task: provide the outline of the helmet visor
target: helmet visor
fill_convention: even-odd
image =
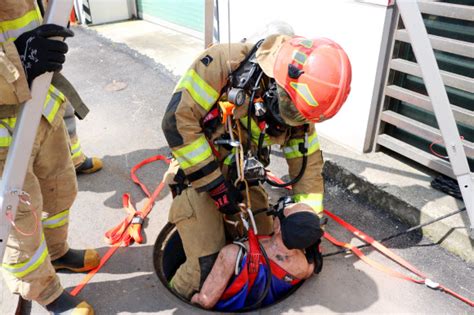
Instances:
[[[277,83],[277,89],[278,101],[279,111],[280,115],[287,125],[292,126],[300,126],[311,122],[308,120],[298,111],[287,92],[281,87]]]

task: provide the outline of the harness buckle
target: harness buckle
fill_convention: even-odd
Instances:
[[[435,282],[432,280],[427,278],[424,280],[424,284],[428,287],[434,290],[438,290],[440,288],[440,284],[436,282]]]
[[[134,216],[131,221],[131,224],[141,224],[139,225],[143,224],[144,220],[141,216]]]

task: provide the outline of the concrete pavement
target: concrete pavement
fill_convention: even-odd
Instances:
[[[96,247],[103,254],[107,249],[103,239],[103,233],[126,217],[121,205],[121,193],[130,192],[140,207],[145,201],[139,189],[129,179],[130,168],[143,159],[155,154],[167,154],[166,143],[160,131],[161,120],[177,78],[175,74],[153,60],[124,44],[115,43],[99,36],[92,31],[75,28],[76,36],[69,41],[71,47],[64,73],[73,83],[91,109],[91,114],[78,125],[82,146],[87,154],[103,157],[105,167],[100,173],[79,177],[79,194],[71,213],[70,242],[72,247]],[[467,314],[473,310],[445,294],[411,283],[389,277],[371,268],[352,256],[340,256],[325,259],[325,266],[322,274],[309,280],[292,296],[272,307],[258,312],[267,314],[284,313],[420,313]],[[171,197],[167,189],[161,196],[149,218],[145,231],[147,239],[144,244],[120,249],[105,267],[93,279],[80,295],[96,307],[97,314],[158,313],[186,314],[203,312],[183,303],[169,293],[158,280],[153,269],[153,244],[161,228],[166,223]],[[392,241],[386,245],[436,280],[472,299],[474,295],[474,267],[419,235],[415,234]],[[352,187],[328,180],[326,207],[377,239],[408,227],[378,205],[367,203],[365,198]],[[139,175],[149,187],[154,187],[161,177],[165,169],[163,164],[157,163],[146,167]],[[63,286],[70,290],[82,279],[83,275],[60,273]],[[356,242],[347,232],[330,223],[327,229],[339,239]],[[11,313],[13,299],[4,288],[1,293],[2,301],[2,313]],[[283,159],[274,155],[271,170],[286,170]],[[112,91],[106,87],[114,81],[127,83],[127,87],[119,91]],[[394,267],[380,255],[369,250],[367,256]],[[39,306],[33,305],[32,314],[46,314]],[[283,192],[272,190],[273,200]],[[377,168],[372,164],[357,164],[366,168]],[[325,242],[325,250],[332,251],[332,246]],[[323,141],[323,150],[329,146]]]

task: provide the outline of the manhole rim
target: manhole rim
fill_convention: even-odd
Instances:
[[[202,310],[215,313],[243,313],[257,311],[267,309],[276,305],[280,303],[285,300],[299,289],[306,280],[301,281],[296,285],[286,294],[281,298],[273,303],[265,306],[249,310],[241,311],[224,312],[222,311],[205,309],[199,306],[192,303],[175,292],[168,286],[168,280],[165,275],[162,266],[164,251],[166,245],[166,241],[170,239],[173,235],[173,233],[177,233],[175,225],[169,222],[167,222],[160,232],[154,244],[153,251],[153,264],[155,272],[163,286],[175,297],[189,306]]]

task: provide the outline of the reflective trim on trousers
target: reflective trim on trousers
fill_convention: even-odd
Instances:
[[[204,110],[209,111],[213,105],[217,100],[219,96],[219,93],[203,79],[199,75],[194,69],[190,69],[180,80],[177,85],[175,91],[179,89],[184,88],[189,92],[192,97]]]
[[[52,229],[57,228],[64,225],[69,222],[69,209],[67,209],[51,217],[46,218],[42,220],[42,222],[43,228],[50,229]]]
[[[299,202],[304,203],[308,205],[318,214],[322,212],[323,210],[323,194],[317,193],[312,193],[308,194],[296,194],[292,197],[295,202]]]
[[[21,278],[24,277],[38,268],[45,260],[48,255],[48,251],[44,236],[42,233],[40,245],[36,251],[33,256],[26,261],[21,263],[14,264],[10,264],[2,263],[2,267],[7,271],[17,278]]]
[[[71,156],[73,159],[78,157],[81,156],[82,152],[82,149],[79,140],[77,142],[71,145]]]
[[[182,168],[185,169],[198,164],[204,161],[212,155],[212,150],[204,136],[200,136],[199,138],[190,144],[184,147],[172,152],[174,156]]]

